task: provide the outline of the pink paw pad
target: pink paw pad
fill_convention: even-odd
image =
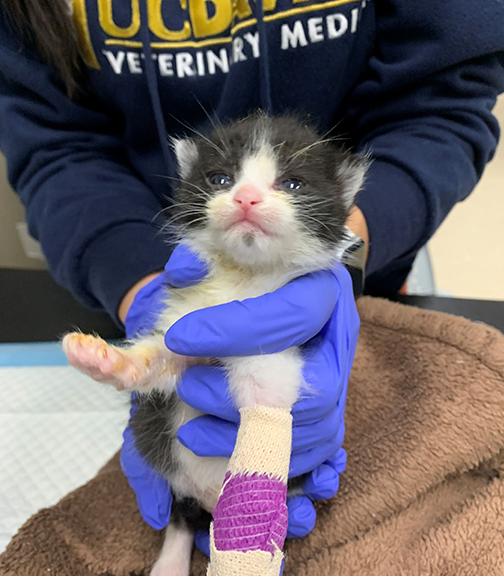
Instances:
[[[138,385],[139,373],[136,360],[108,344],[103,340],[94,336],[77,333],[72,333],[65,336],[63,340],[63,348],[71,365],[85,374],[100,382],[105,382],[113,385],[120,390]]]

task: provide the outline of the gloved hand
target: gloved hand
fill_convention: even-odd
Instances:
[[[315,522],[315,511],[310,499],[330,498],[338,490],[339,476],[345,467],[346,454],[341,448],[344,433],[343,416],[347,382],[355,348],[359,322],[354,303],[350,278],[344,268],[339,266],[333,271],[315,273],[294,281],[274,293],[241,302],[234,302],[189,314],[174,325],[166,334],[166,343],[175,352],[197,356],[228,356],[275,352],[311,340],[305,348],[306,362],[305,377],[317,394],[301,400],[294,406],[293,451],[291,475],[308,474],[304,487],[305,496],[294,496],[289,501],[289,537],[304,536],[312,530]],[[230,400],[223,372],[217,367],[199,366],[187,370],[178,390],[184,401],[208,414],[186,424],[179,432],[180,441],[200,456],[229,456],[233,449],[237,431],[238,415]],[[154,527],[163,527],[168,523],[169,507],[165,503],[171,499],[167,485],[153,482],[149,491],[146,487],[153,471],[144,465],[143,472],[133,458],[122,456],[123,467],[137,496],[142,515]],[[208,535],[198,534],[196,540],[201,550],[206,548]],[[131,439],[126,432],[123,455],[131,452]],[[199,267],[191,265],[193,271]]]
[[[289,499],[289,522],[288,537],[302,537],[313,529],[316,514],[311,500],[331,498],[339,488],[339,475],[345,469],[346,455],[341,447],[344,435],[343,419],[348,380],[356,345],[359,326],[350,277],[344,266],[338,265],[333,270],[313,273],[295,280],[276,291],[257,298],[234,302],[194,312],[177,321],[168,331],[165,337],[166,346],[178,354],[206,357],[239,356],[278,352],[307,342],[303,351],[305,359],[304,378],[314,392],[299,400],[293,407],[293,438],[290,477],[307,474],[303,489],[305,496],[295,496]],[[187,423],[178,432],[179,441],[199,456],[230,456],[234,448],[240,416],[230,398],[223,368],[195,365],[186,371],[178,387],[178,393],[183,401],[206,414]],[[200,545],[206,540],[199,534]]]

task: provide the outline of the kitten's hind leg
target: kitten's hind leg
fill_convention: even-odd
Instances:
[[[190,572],[190,562],[194,535],[193,531],[189,529],[182,519],[177,521],[171,521],[166,529],[165,538],[162,550],[160,556],[154,565],[152,570],[149,576],[189,576]]]
[[[70,364],[85,374],[100,382],[111,384],[119,390],[136,389],[144,393],[153,389],[169,390],[173,389],[179,374],[188,366],[188,358],[181,357],[173,353],[165,347],[163,334],[149,336],[138,341],[131,346],[122,348],[110,345],[99,337],[77,333],[70,333],[65,336],[62,343]]]

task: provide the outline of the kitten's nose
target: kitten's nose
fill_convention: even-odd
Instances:
[[[235,194],[233,198],[233,202],[239,205],[239,206],[244,212],[248,212],[252,207],[262,202],[263,202],[263,195],[259,189],[252,185],[247,184],[241,187]]]

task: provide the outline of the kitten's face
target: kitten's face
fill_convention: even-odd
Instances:
[[[184,235],[211,254],[221,253],[238,264],[250,266],[286,264],[307,260],[335,249],[343,236],[343,227],[351,204],[363,181],[366,165],[366,159],[336,149],[333,145],[319,140],[314,132],[293,118],[271,118],[255,115],[240,122],[217,128],[207,139],[203,138],[179,140],[174,143],[180,170],[181,184],[178,189],[178,206],[175,218],[182,226]]]

